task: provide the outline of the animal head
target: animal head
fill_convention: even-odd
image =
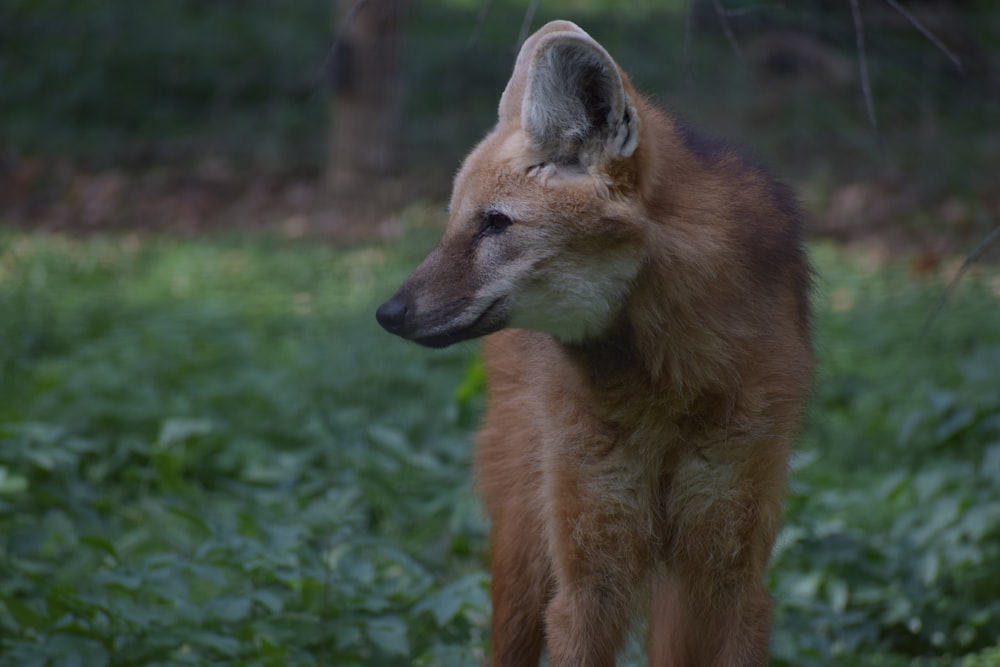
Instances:
[[[510,327],[544,331],[565,342],[580,342],[600,335],[615,319],[641,266],[642,215],[635,198],[636,158],[643,132],[630,84],[605,49],[573,23],[558,21],[547,24],[525,42],[518,56],[511,79],[501,97],[496,128],[469,154],[456,177],[449,209],[449,221],[441,241],[390,299],[377,310],[377,320],[390,332],[428,346],[442,347]]]

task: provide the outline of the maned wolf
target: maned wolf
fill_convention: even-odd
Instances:
[[[439,244],[376,314],[387,331],[432,348],[484,336],[489,390],[487,414],[478,439],[479,482],[492,524],[493,665],[537,665],[545,644],[553,667],[612,665],[633,618],[649,610],[648,654],[651,665],[766,665],[771,605],[762,580],[781,518],[787,460],[806,403],[812,367],[808,297],[810,278],[796,207],[787,191],[723,144],[700,138],[641,97],[602,46],[571,22],[548,23],[525,42],[499,105],[499,122],[467,158],[455,180],[448,225]]]

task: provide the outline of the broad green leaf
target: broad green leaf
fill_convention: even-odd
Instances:
[[[123,570],[121,571],[114,569],[102,569],[95,575],[95,580],[103,585],[116,587],[126,591],[137,591],[143,584],[143,577],[138,574]]]
[[[400,617],[390,616],[370,621],[366,626],[365,630],[368,637],[378,648],[387,653],[394,655],[406,656],[410,654],[406,623]]]
[[[171,514],[181,518],[195,526],[205,535],[209,535],[213,532],[211,528],[206,522],[204,518],[197,513],[174,505],[172,505],[166,509]]]
[[[826,586],[832,609],[838,613],[842,613],[846,610],[849,599],[849,590],[846,582],[839,579],[834,579],[827,582]]]
[[[976,415],[974,411],[966,408],[956,410],[950,415],[939,425],[935,431],[935,439],[940,443],[946,443],[956,435],[971,425],[976,420]]]
[[[940,570],[940,558],[936,552],[932,551],[924,555],[921,560],[920,577],[924,585],[931,586],[937,581]]]
[[[433,615],[437,624],[443,627],[451,623],[460,613],[469,608],[485,611],[489,607],[488,586],[488,581],[484,574],[476,573],[461,578],[449,584],[440,590],[431,594],[414,607],[414,613],[418,614],[424,611],[430,611]]]
[[[239,654],[242,646],[240,641],[228,635],[204,630],[206,631],[196,631],[190,635],[190,642],[194,645],[216,651],[227,656],[235,656]]]
[[[485,369],[481,357],[477,355],[469,365],[462,382],[456,390],[456,400],[461,404],[465,404],[477,396],[483,394],[486,388],[486,380]]]
[[[207,606],[208,614],[230,623],[242,620],[248,616],[251,610],[251,599],[246,597],[222,597],[211,600]]]
[[[37,630],[45,627],[48,623],[48,619],[28,604],[12,597],[4,596],[1,600],[11,617],[23,628]]]
[[[197,436],[203,436],[213,432],[214,426],[210,420],[172,417],[163,421],[157,440],[157,445],[164,448]]]
[[[252,599],[261,605],[270,613],[278,613],[283,609],[285,597],[276,591],[271,589],[260,588],[253,592]]]
[[[113,544],[107,539],[97,535],[84,535],[79,537],[79,542],[99,550],[112,557],[115,561],[119,560],[118,554]]]
[[[6,466],[0,465],[0,495],[14,495],[22,493],[28,488],[28,480],[23,476],[10,472]]]

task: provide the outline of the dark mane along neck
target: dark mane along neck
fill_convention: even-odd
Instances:
[[[646,399],[657,402],[668,401],[682,411],[705,396],[729,393],[740,384],[731,339],[717,329],[727,325],[699,316],[696,303],[671,298],[670,289],[644,270],[637,279],[636,286],[615,323],[601,336],[578,343],[560,344],[567,358],[594,390],[605,394],[619,392],[629,401],[641,403]],[[731,331],[736,336],[737,324]]]
[[[733,400],[763,372],[760,360],[785,345],[808,347],[808,307],[809,271],[800,239],[798,212],[793,199],[771,177],[723,142],[704,141],[661,111],[644,104],[642,111],[646,141],[635,155],[644,179],[637,185],[642,202],[645,258],[617,320],[600,338],[564,346],[570,359],[597,388],[632,388],[633,399],[646,391],[687,406],[703,401],[705,396],[730,396]]]
[[[596,387],[616,385],[626,382],[646,382],[648,374],[635,346],[634,335],[631,325],[624,316],[620,316],[617,322],[601,336],[580,342],[561,344],[568,358],[578,369],[580,373]]]

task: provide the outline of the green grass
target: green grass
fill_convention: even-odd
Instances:
[[[394,244],[344,248],[268,235],[181,239],[119,236],[77,239],[16,231],[0,237],[0,665],[476,665],[488,647],[487,531],[471,485],[471,438],[480,410],[474,345],[429,352],[381,333],[371,314],[433,242],[434,232],[416,229]],[[986,271],[967,279],[926,334],[920,329],[942,287],[937,279],[916,279],[902,262],[878,265],[822,244],[813,249],[821,277],[817,334],[821,363],[809,425],[795,459],[787,519],[769,581],[777,601],[773,650],[776,665],[997,665],[1000,610],[1000,372],[1000,316],[997,272]]]

